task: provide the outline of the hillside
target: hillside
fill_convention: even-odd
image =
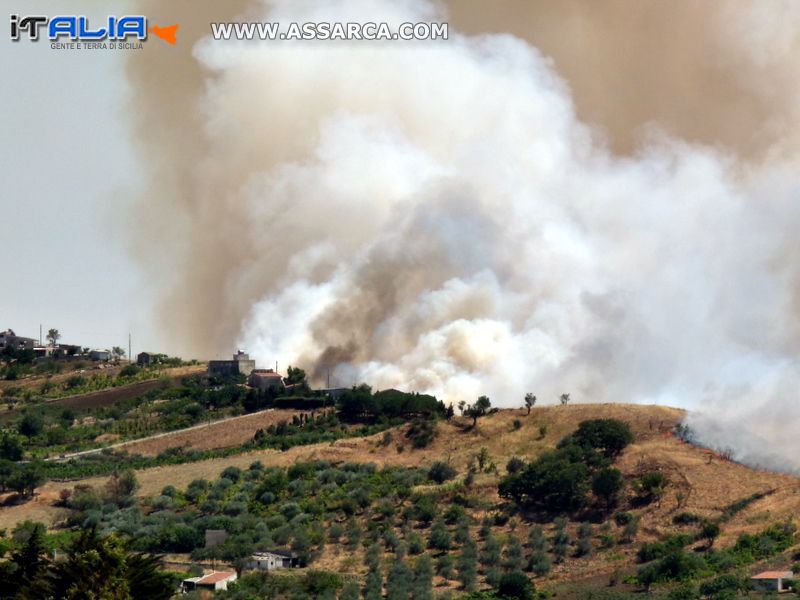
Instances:
[[[537,578],[540,584],[556,585],[568,581],[607,582],[612,573],[636,573],[636,555],[641,543],[656,541],[688,529],[673,523],[674,516],[685,512],[703,519],[725,520],[715,547],[730,547],[742,533],[757,533],[772,523],[789,520],[800,511],[800,481],[794,477],[747,468],[680,441],[670,433],[684,413],[668,407],[607,404],[536,407],[528,417],[523,410],[503,410],[480,419],[476,429],[470,428],[471,420],[459,416],[439,423],[436,438],[425,448],[413,449],[405,435],[407,425],[371,436],[295,447],[282,452],[270,448],[228,457],[141,470],[136,473],[141,486],[137,493],[147,504],[167,486],[183,489],[196,479],[215,479],[225,468],[233,466],[245,471],[257,460],[266,468],[295,465],[311,461],[328,461],[324,464],[364,463],[408,469],[427,468],[436,461],[448,461],[455,469],[459,480],[483,447],[488,454],[489,468],[477,474],[468,494],[476,499],[468,511],[477,525],[488,515],[496,515],[504,504],[497,492],[497,483],[504,474],[506,462],[514,456],[530,461],[574,430],[580,422],[590,419],[618,419],[629,424],[635,438],[615,462],[629,483],[648,471],[665,473],[669,482],[660,500],[638,507],[630,485],[617,510],[630,510],[640,520],[635,543],[618,543],[608,550],[597,549],[587,557],[565,556],[562,562],[556,562],[546,576]],[[34,518],[56,526],[69,512],[55,506],[61,490],[87,484],[101,489],[107,480],[106,476],[68,482],[50,482],[40,488],[35,498],[26,504],[0,508],[0,528],[11,528],[20,520]],[[314,568],[364,575],[360,553],[347,552],[332,543],[314,555]],[[541,526],[546,537],[554,535],[553,521],[531,521],[520,513],[492,526],[492,534],[500,539],[527,540],[532,528]],[[587,519],[594,521],[596,545],[600,546],[601,530],[619,540],[622,530],[605,514],[587,514],[575,517],[566,529],[574,540],[578,535],[578,522]],[[428,484],[416,487],[416,493],[438,493],[444,510],[453,488],[450,483],[440,486]],[[414,505],[402,500],[397,511],[407,510]],[[741,510],[730,511],[735,502],[743,500]],[[438,580],[439,586],[452,587],[455,583]]]

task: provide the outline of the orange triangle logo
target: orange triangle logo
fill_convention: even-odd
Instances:
[[[173,45],[176,43],[176,32],[179,27],[178,23],[170,26],[165,27],[161,27],[154,25],[148,30],[158,37],[170,44]]]

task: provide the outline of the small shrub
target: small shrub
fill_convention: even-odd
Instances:
[[[428,472],[428,478],[439,484],[454,478],[456,474],[456,470],[450,465],[442,461],[436,461],[431,466]]]
[[[698,515],[688,512],[682,512],[672,517],[673,524],[680,525],[688,525],[698,523],[702,520]]]
[[[542,550],[536,550],[531,556],[528,563],[528,570],[537,576],[545,576],[551,571],[551,561],[547,553]]]
[[[140,372],[140,368],[136,365],[130,364],[122,368],[119,374],[120,377],[131,377],[136,376]]]
[[[655,500],[661,498],[668,483],[668,479],[665,474],[657,471],[652,471],[641,476],[637,482],[636,485],[642,499],[649,501]]]
[[[614,520],[618,526],[624,526],[630,523],[634,520],[634,514],[627,512],[619,512],[614,515]]]
[[[535,590],[531,581],[523,574],[518,571],[504,574],[500,577],[496,587],[498,595],[502,598],[517,600],[533,600],[535,597]]]

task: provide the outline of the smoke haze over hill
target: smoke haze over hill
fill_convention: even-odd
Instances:
[[[715,445],[732,445],[738,458],[794,468],[800,446],[787,425],[800,415],[795,396],[800,383],[798,310],[800,199],[797,183],[798,100],[796,23],[786,3],[703,3],[686,1],[644,10],[633,3],[610,3],[604,17],[588,2],[512,4],[507,23],[517,38],[482,20],[480,7],[454,6],[449,40],[433,42],[238,43],[203,40],[211,14],[196,14],[181,44],[199,37],[190,54],[151,54],[128,65],[131,82],[153,81],[179,67],[183,75],[170,86],[138,86],[138,130],[152,185],[143,198],[138,231],[161,249],[156,255],[143,253],[142,262],[168,291],[160,308],[167,335],[179,351],[209,356],[242,345],[262,363],[298,364],[342,386],[364,380],[377,387],[402,387],[457,401],[486,393],[500,406],[518,406],[528,390],[548,404],[568,390],[576,401],[658,402],[694,409],[690,424]],[[446,7],[424,1],[243,4],[227,11],[269,21],[447,21]]]

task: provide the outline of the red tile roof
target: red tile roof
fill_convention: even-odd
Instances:
[[[765,571],[751,577],[751,579],[770,579],[789,578],[793,577],[793,571]]]
[[[234,572],[223,572],[214,572],[204,576],[195,583],[200,584],[214,584],[232,577],[235,577],[236,573]]]

